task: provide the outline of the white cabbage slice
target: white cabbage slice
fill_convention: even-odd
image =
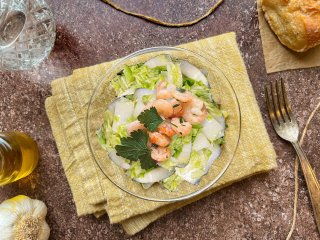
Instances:
[[[127,120],[129,118],[133,115],[134,107],[134,103],[131,101],[125,98],[119,98],[115,104],[114,117],[114,118],[117,118],[115,122],[115,119],[114,119],[112,127],[112,130],[116,132],[118,128],[119,125],[124,124]]]
[[[167,81],[170,83],[172,83],[178,87],[181,87],[183,83],[183,79],[181,70],[180,65],[179,63],[172,63],[172,62],[167,64]]]
[[[130,88],[128,89],[122,93],[117,96],[120,97],[121,97],[134,94],[135,90],[132,88]]]
[[[148,189],[155,183],[143,183],[141,184],[144,189]]]
[[[135,91],[134,96],[135,97],[137,101],[134,108],[133,116],[136,117],[144,110],[146,105],[144,104],[143,99],[144,96],[153,96],[150,100],[150,101],[155,100],[156,96],[156,92],[155,90],[151,90],[143,88],[140,88]]]
[[[225,118],[222,114],[222,116],[215,116],[216,121],[218,121],[225,129]]]
[[[140,88],[136,90],[134,94],[134,97],[139,100],[142,100],[142,97],[146,95],[154,95],[155,97],[156,92],[157,91],[153,90],[142,88]]]
[[[208,149],[212,148],[212,146],[208,140],[206,136],[203,132],[204,131],[199,131],[199,132],[196,137],[193,143],[193,150],[195,151],[199,151],[203,149]]]
[[[220,138],[224,136],[225,126],[225,124],[222,124],[215,119],[214,118],[210,120],[206,120],[202,123],[203,129],[202,127],[202,131],[205,135],[209,141],[213,141]]]
[[[206,150],[197,151],[193,151],[189,163],[183,168],[175,168],[176,172],[175,173],[186,181],[187,181],[192,184],[198,184],[202,176],[203,177],[207,173],[213,163],[219,156],[221,152],[220,146],[216,145],[211,148],[211,153],[209,157],[205,152]]]
[[[113,150],[109,151],[108,155],[111,161],[113,161],[115,164],[124,169],[129,169],[131,167],[129,163],[127,162],[125,158],[122,157],[117,155],[116,152],[116,150]]]
[[[208,81],[206,77],[202,72],[202,71],[193,65],[186,61],[182,60],[180,60],[180,67],[182,74],[189,78],[199,81],[200,81],[206,85],[206,86],[210,86],[209,85]]]
[[[136,103],[135,107],[134,108],[133,116],[136,117],[138,117],[143,110],[145,109],[145,104],[141,101],[143,100],[138,100]]]
[[[136,181],[140,183],[151,183],[158,182],[164,179],[169,177],[169,176],[173,173],[168,170],[164,168],[160,167],[156,167],[158,168],[153,169],[150,171],[146,173],[145,173],[143,177],[135,178],[133,179]]]
[[[183,166],[187,164],[189,162],[191,153],[192,151],[192,143],[190,140],[190,143],[186,144],[183,145],[182,150],[178,157],[177,158],[177,162],[179,166]]]
[[[207,173],[215,160],[219,157],[221,153],[221,149],[220,145],[216,145],[210,150],[212,150],[211,154],[208,160],[205,171],[205,175]]]
[[[115,106],[117,102],[118,100],[119,102],[119,98],[118,98],[115,100],[110,104],[108,106],[107,111],[108,109],[113,116],[115,111]]]
[[[157,56],[153,58],[152,58],[143,64],[145,65],[149,67],[149,68],[153,68],[157,67],[166,66],[168,62],[172,62],[170,55],[163,55],[165,54]]]

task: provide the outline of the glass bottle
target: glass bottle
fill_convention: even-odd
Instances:
[[[4,132],[0,134],[0,186],[16,181],[22,178],[27,176],[34,170],[37,165],[39,157],[39,153],[38,148],[36,142],[32,138],[27,135],[23,133],[17,132]]]

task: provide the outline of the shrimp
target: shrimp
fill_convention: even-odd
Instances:
[[[173,108],[173,117],[181,117],[183,114],[183,108],[181,102],[180,102],[174,98],[170,99],[169,101],[171,104]]]
[[[153,106],[157,109],[158,113],[164,117],[167,118],[171,117],[173,114],[173,106],[167,101],[163,99],[158,99],[146,105],[145,109],[148,109],[152,107]]]
[[[173,93],[173,97],[178,100],[182,102],[187,102],[191,101],[193,97],[190,92],[186,91],[185,92],[181,92],[177,90]]]
[[[157,130],[160,133],[165,135],[169,137],[171,137],[177,134],[176,130],[173,127],[173,125],[167,122],[164,122],[160,124]]]
[[[169,84],[167,87],[167,82],[165,81],[160,81],[156,89],[156,95],[157,99],[168,99],[173,97],[173,93],[176,89],[176,86],[172,84]]]
[[[159,162],[164,161],[170,157],[170,152],[169,148],[163,147],[159,147],[155,148],[152,148],[151,151],[151,158],[154,159],[154,160]]]
[[[203,101],[196,97],[194,97],[193,96],[192,101],[188,102],[183,105],[184,110],[183,119],[192,124],[198,124],[202,122],[206,119],[208,113],[205,105]]]
[[[146,130],[145,126],[141,123],[139,123],[141,122],[137,120],[132,122],[128,124],[127,125],[127,132],[129,136],[133,131],[142,130]]]
[[[173,118],[171,121],[171,122],[174,127],[173,127],[177,133],[178,133],[183,136],[185,136],[189,135],[192,129],[192,125],[188,122],[185,122],[181,123],[179,118]]]
[[[149,138],[150,142],[157,145],[161,147],[165,147],[169,145],[170,143],[170,138],[165,135],[162,134],[158,132],[149,132]]]

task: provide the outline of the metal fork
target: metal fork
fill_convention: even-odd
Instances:
[[[320,233],[320,185],[310,164],[298,141],[299,134],[299,130],[298,125],[294,116],[291,109],[290,103],[289,103],[284,83],[282,79],[280,81],[276,81],[276,85],[271,83],[269,89],[266,85],[266,98],[269,115],[273,126],[278,135],[285,140],[291,142],[296,151],[300,161],[309,192],[310,198],[312,203],[314,214],[315,219],[317,224],[318,230]]]

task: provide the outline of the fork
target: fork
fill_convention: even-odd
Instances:
[[[320,234],[320,185],[310,164],[298,141],[299,134],[299,130],[298,125],[294,116],[292,112],[290,104],[288,100],[287,93],[285,87],[284,82],[281,78],[280,81],[276,81],[276,85],[271,83],[269,89],[266,85],[265,92],[266,90],[266,99],[269,115],[273,126],[277,134],[283,139],[288,141],[292,144],[298,155],[308,189],[311,201],[313,207],[314,215],[318,229]]]

